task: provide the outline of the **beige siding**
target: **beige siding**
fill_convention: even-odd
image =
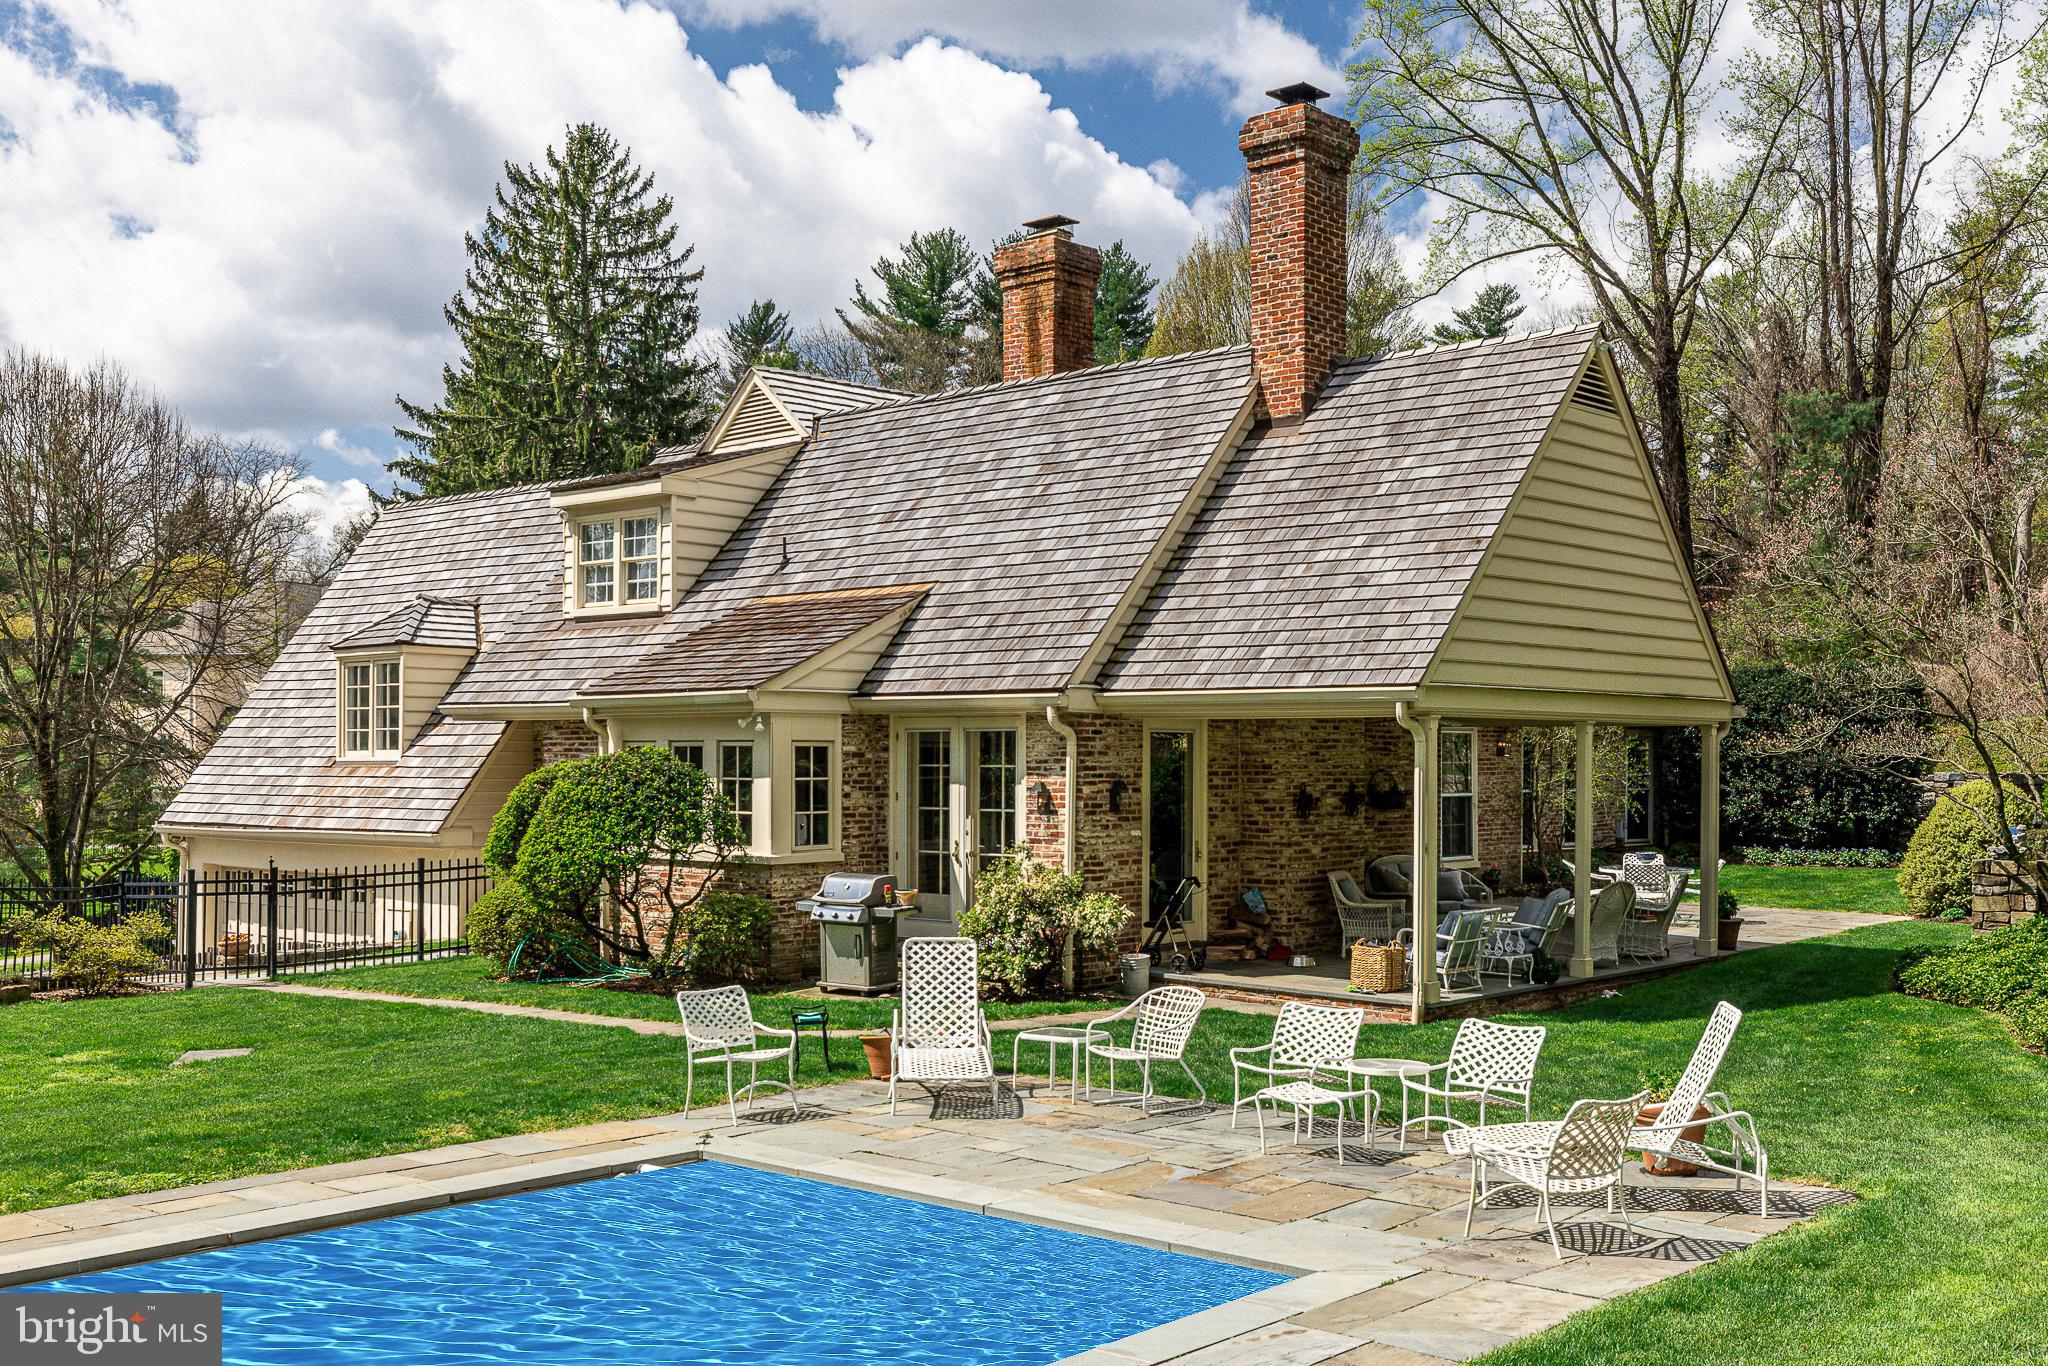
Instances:
[[[674,584],[678,599],[687,591],[786,467],[796,448],[792,447],[777,458],[753,457],[732,467],[715,467],[692,477],[688,493],[679,499],[672,530]]]
[[[728,453],[768,447],[794,440],[803,435],[769,394],[749,377],[736,405],[704,448],[706,452]]]
[[[412,647],[401,650],[401,746],[410,745],[472,656],[473,652]]]
[[[1646,456],[1623,419],[1584,403],[1568,403],[1530,468],[1429,669],[1428,682],[1719,699],[1728,697],[1727,684],[1673,539],[1665,523]]]
[[[529,723],[510,725],[472,782],[442,835],[453,845],[480,848],[493,820],[516,784],[536,767],[534,736]]]

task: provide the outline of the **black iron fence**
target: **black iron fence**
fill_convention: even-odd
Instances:
[[[105,879],[87,888],[45,888],[0,884],[0,977],[19,975],[48,981],[56,975],[49,955],[26,931],[25,920],[53,911],[101,925],[116,924],[149,909],[160,913],[173,930],[147,980],[162,985],[183,985],[465,953],[464,928],[469,910],[491,885],[489,870],[476,860],[431,862],[423,858],[407,864],[303,870],[231,870],[187,875],[179,882],[130,876]]]

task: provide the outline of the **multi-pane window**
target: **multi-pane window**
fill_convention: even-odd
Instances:
[[[585,607],[655,603],[659,592],[659,518],[653,515],[582,522],[577,531],[578,602]]]
[[[821,847],[831,844],[831,745],[806,743],[795,745],[793,751],[792,791],[794,818],[793,842],[796,847]]]
[[[1474,732],[1467,730],[1444,730],[1440,736],[1440,857],[1451,860],[1470,859],[1476,857],[1476,749]]]
[[[345,664],[342,682],[342,749],[346,756],[391,756],[399,752],[401,723],[400,665],[396,659]]]
[[[1014,730],[988,730],[973,733],[974,755],[975,850],[977,871],[987,860],[1004,855],[1017,844],[1018,736]]]
[[[678,741],[669,743],[671,754],[701,771],[705,771],[705,745],[701,742],[689,742]]]
[[[717,778],[719,790],[730,804],[737,819],[742,841],[751,845],[753,836],[753,806],[754,748],[751,742],[721,742],[718,747],[719,759]]]
[[[950,896],[953,891],[952,866],[953,844],[951,731],[920,731],[913,735],[912,787],[914,800],[912,837],[913,875],[921,891],[936,897]]]

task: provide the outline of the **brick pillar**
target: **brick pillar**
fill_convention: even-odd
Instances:
[[[1094,304],[1102,257],[1094,249],[1074,242],[1068,228],[1075,220],[1056,215],[1026,222],[1033,234],[998,249],[993,267],[1003,295],[1003,378],[1011,381],[1086,368],[1094,364]]]
[[[1266,409],[1279,422],[1305,416],[1334,358],[1344,353],[1346,341],[1347,251],[1347,179],[1360,139],[1351,124],[1313,104],[1328,94],[1304,83],[1268,92],[1282,106],[1253,116],[1243,125],[1239,140],[1249,171],[1251,302],[1251,336]]]

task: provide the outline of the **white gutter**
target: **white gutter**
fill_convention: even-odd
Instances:
[[[1063,868],[1070,873],[1077,872],[1078,853],[1077,832],[1079,805],[1077,787],[1078,761],[1078,735],[1075,729],[1060,718],[1057,705],[1048,704],[1044,712],[1048,726],[1065,740],[1064,816],[1063,821]],[[1073,942],[1070,937],[1065,949],[1062,967],[1062,987],[1070,995],[1074,989],[1076,977],[1076,960]]]

